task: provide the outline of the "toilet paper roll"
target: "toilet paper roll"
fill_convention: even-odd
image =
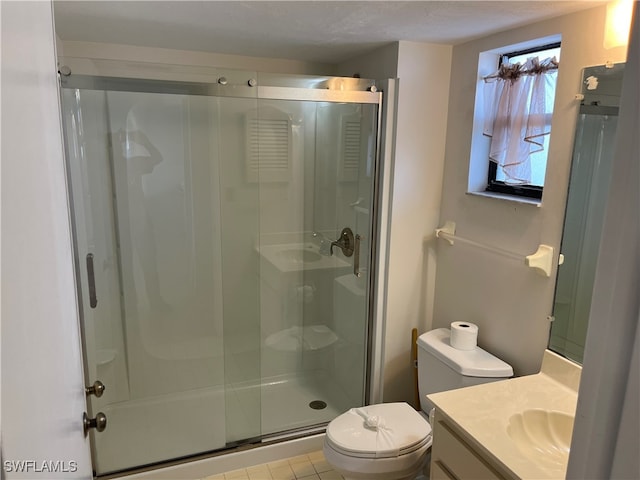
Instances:
[[[459,350],[472,350],[476,348],[477,344],[478,328],[475,324],[467,322],[451,322],[451,329],[450,342],[452,347]]]

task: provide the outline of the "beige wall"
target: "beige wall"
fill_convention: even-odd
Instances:
[[[440,221],[451,220],[457,223],[456,235],[525,255],[534,252],[539,244],[552,245],[557,250],[560,245],[578,104],[574,97],[580,90],[582,67],[625,60],[626,52],[624,48],[605,50],[602,45],[604,27],[605,7],[599,7],[496,34],[454,47],[447,133],[442,205]],[[562,34],[562,50],[544,196],[540,207],[501,200],[467,195],[467,186],[478,57],[481,52],[556,34]],[[551,314],[556,272],[549,278],[540,276],[517,261],[472,247],[459,244],[450,247],[446,242],[438,241],[437,248],[438,269],[436,279],[433,327],[448,326],[450,322],[460,320],[470,321],[480,325],[479,344],[513,365],[516,375],[530,374],[539,371],[543,352],[547,344],[550,325],[547,317]]]
[[[336,75],[349,77],[358,74],[363,78],[380,79],[396,78],[398,70],[398,59],[400,42],[394,42],[365,55],[349,60],[338,65],[336,69]]]
[[[271,73],[303,74],[334,75],[334,66],[329,64],[298,61],[294,60],[231,55],[208,52],[202,52],[137,46],[63,40],[62,42],[58,42],[58,54],[61,54],[60,43],[66,57],[88,58],[106,60],[120,60],[178,65],[222,67],[226,68]]]
[[[384,383],[384,401],[397,401],[410,399],[414,387],[410,360],[411,328],[418,328],[420,333],[431,328],[433,298],[435,279],[435,261],[427,243],[438,223],[442,185],[448,97],[450,85],[451,46],[400,42],[398,65],[399,91],[391,217],[386,320]]]

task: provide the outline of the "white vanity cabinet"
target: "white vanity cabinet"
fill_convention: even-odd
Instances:
[[[431,479],[511,479],[559,480],[566,477],[566,473],[571,433],[566,431],[575,413],[581,369],[578,365],[547,350],[544,356],[541,373],[426,395],[428,399],[437,409],[433,424],[433,438],[431,472]],[[536,425],[554,425],[553,429],[540,427],[529,429],[536,431],[537,435],[521,435],[526,422],[532,422]],[[544,433],[554,431],[549,436]]]
[[[473,449],[440,413],[436,410],[433,432],[433,439],[430,480],[487,480],[504,479],[509,478],[502,475]]]

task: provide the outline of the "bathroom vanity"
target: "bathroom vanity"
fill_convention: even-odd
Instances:
[[[486,459],[464,439],[464,435],[457,428],[454,422],[447,419],[440,411],[435,414],[434,431],[434,442],[432,447],[431,480],[470,479],[499,479],[508,478],[501,474],[496,466]]]
[[[428,399],[436,405],[431,466],[431,479],[550,479],[565,478],[577,399],[581,367],[548,350],[543,359],[542,371],[538,374],[429,395]]]

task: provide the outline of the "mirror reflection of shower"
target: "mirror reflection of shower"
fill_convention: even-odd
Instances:
[[[607,198],[610,187],[611,167],[613,155],[624,64],[618,64],[584,68],[582,96],[576,131],[561,251],[565,262],[559,266],[554,304],[554,320],[551,331],[549,348],[577,362],[582,362],[587,330],[595,272]]]

